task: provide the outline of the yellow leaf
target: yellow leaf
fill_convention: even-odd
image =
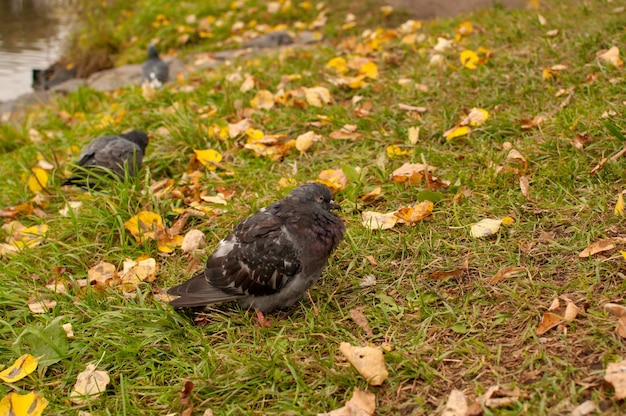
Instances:
[[[501,220],[503,225],[507,226],[511,225],[515,223],[515,219],[509,216],[506,216]]]
[[[211,149],[201,150],[193,149],[199,162],[210,170],[215,170],[217,166],[215,165],[222,160],[222,155],[218,151]]]
[[[412,207],[402,208],[398,210],[393,214],[399,218],[398,223],[405,223],[410,225],[422,220],[423,219],[432,214],[433,208],[433,203],[430,201],[424,201],[419,203]]]
[[[270,91],[266,90],[259,90],[253,99],[250,100],[250,104],[252,108],[261,109],[270,109],[274,107],[275,103],[274,95]]]
[[[385,364],[383,352],[380,348],[367,346],[363,347],[355,346],[345,342],[340,343],[340,351],[354,367],[366,380],[371,386],[380,386],[388,378],[388,371]]]
[[[322,139],[322,136],[312,131],[309,131],[305,133],[300,135],[296,139],[296,147],[302,154],[311,147],[313,143]]]
[[[497,233],[503,220],[497,219],[484,219],[479,222],[472,225],[470,231],[471,237],[477,238],[486,237]]]
[[[43,239],[49,228],[47,224],[42,224],[33,226],[22,229],[16,234],[9,238],[9,242],[19,249],[26,247],[34,247],[40,244],[43,240]]]
[[[473,31],[473,26],[471,22],[467,21],[465,21],[458,25],[455,29],[455,31],[458,35],[463,36],[469,36]]]
[[[479,58],[476,52],[471,50],[465,50],[460,53],[460,58],[462,65],[469,69],[476,69],[479,61]]]
[[[278,182],[278,186],[277,187],[278,189],[295,186],[296,182],[294,178],[291,178],[281,177]]]
[[[5,416],[40,416],[48,405],[48,401],[43,397],[38,395],[34,392],[31,392],[25,395],[20,395],[14,392],[11,392],[0,401],[0,415]]]
[[[371,230],[376,230],[380,229],[383,230],[392,228],[398,223],[399,219],[394,212],[386,213],[382,213],[371,211],[366,211],[362,213],[362,225],[367,228]]]
[[[624,214],[624,200],[623,195],[621,192],[618,197],[618,200],[615,206],[614,213],[617,216],[623,216]]]
[[[162,234],[166,237],[159,238],[158,243],[158,247],[157,247],[160,252],[166,253],[170,253],[174,251],[176,247],[180,247],[183,243],[184,237],[180,235],[176,235],[169,237],[166,232]]]
[[[386,150],[387,156],[391,158],[396,157],[398,157],[412,154],[413,153],[413,149],[404,149],[399,146],[395,145],[391,145],[386,148]]]
[[[620,254],[622,255],[625,260],[626,260],[626,251],[620,250]]]
[[[31,191],[36,194],[42,191],[47,185],[48,178],[48,174],[42,168],[38,167],[33,167],[32,170],[33,175],[30,176],[28,180],[28,186]]]
[[[324,66],[328,69],[332,69],[333,70],[338,74],[343,74],[347,72],[348,72],[349,68],[348,68],[346,60],[342,57],[335,57],[328,61],[328,63]]]
[[[334,170],[331,169],[327,170],[323,170],[318,176],[318,182],[324,184],[334,193],[344,190],[348,182],[348,180],[344,172],[340,169]]]
[[[25,377],[29,374],[33,372],[36,368],[38,364],[38,359],[33,356],[29,354],[24,354],[15,361],[11,366],[0,373],[0,377],[3,381],[11,383],[19,380]]]
[[[252,143],[260,141],[264,138],[265,135],[263,131],[256,129],[252,128],[248,128],[244,131],[248,137],[247,143]]]
[[[82,372],[77,376],[77,380],[73,390],[70,392],[70,400],[77,404],[86,404],[89,402],[86,399],[94,398],[104,392],[111,379],[106,371],[97,370],[94,364],[88,364],[86,370]]]
[[[139,282],[150,282],[154,281],[156,274],[156,262],[154,258],[146,258],[141,260],[138,257],[137,261],[127,258],[123,264],[123,270],[120,274],[122,288],[134,289]]]
[[[304,88],[305,95],[307,103],[312,106],[317,107],[321,107],[326,104],[330,103],[332,98],[329,90],[325,87],[317,86],[319,87],[308,88]]]
[[[558,72],[549,67],[545,67],[547,68],[543,68],[542,73],[542,78],[543,80],[547,80],[555,77],[558,76]]]
[[[448,142],[455,138],[463,136],[469,134],[471,130],[469,126],[456,126],[451,129],[445,132],[444,136]]]
[[[359,76],[344,78],[344,79],[349,88],[354,89],[358,89],[362,88],[365,84],[365,75],[357,75]]]
[[[463,126],[467,125],[475,127],[482,125],[489,117],[489,113],[487,110],[480,108],[472,108],[465,118],[459,123]]]
[[[157,232],[162,232],[164,229],[163,222],[161,216],[153,212],[147,211],[141,211],[124,223],[125,226],[137,240],[137,242],[142,242],[147,238],[156,239]]]
[[[359,69],[359,75],[363,75],[367,78],[372,79],[376,79],[378,76],[378,71],[377,66],[374,62],[370,61],[361,66]]]

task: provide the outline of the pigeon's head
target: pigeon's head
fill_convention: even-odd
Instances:
[[[138,145],[144,153],[149,141],[148,135],[142,131],[134,130],[129,132],[121,134],[119,135],[122,137]]]
[[[154,59],[159,57],[158,50],[157,50],[155,45],[151,44],[150,44],[148,48],[148,59]]]
[[[339,205],[333,201],[331,191],[325,185],[318,183],[307,183],[295,189],[290,193],[290,197],[296,199],[300,202],[310,204],[318,204],[325,210],[329,211],[332,209],[340,209]]]

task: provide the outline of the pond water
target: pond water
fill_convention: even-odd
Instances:
[[[71,14],[76,2],[69,0],[0,0],[0,101],[6,101],[32,91],[32,69],[36,68],[43,69],[54,63],[61,53],[64,38],[68,32]]]

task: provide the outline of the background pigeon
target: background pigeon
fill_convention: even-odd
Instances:
[[[148,48],[148,58],[142,66],[142,82],[148,81],[154,88],[160,88],[169,78],[169,69],[167,64],[161,59],[155,46],[150,44]]]
[[[77,169],[72,177],[66,179],[61,185],[75,185],[83,187],[96,187],[97,177],[108,173],[104,168],[123,178],[127,169],[129,176],[135,176],[141,167],[143,158],[148,142],[148,137],[145,132],[136,130],[115,136],[111,135],[99,137],[91,141],[83,150],[76,164],[84,169]],[[90,175],[91,171],[95,175]]]
[[[345,230],[344,222],[330,210],[340,208],[332,199],[332,194],[326,186],[318,183],[309,183],[296,188],[285,198],[259,211],[243,221],[222,241],[208,259],[204,270],[182,284],[169,289],[167,294],[181,296],[169,303],[176,307],[189,307],[200,306],[237,299],[242,308],[253,308],[262,313],[267,313],[279,308],[292,306],[320,276],[330,255],[342,240]]]

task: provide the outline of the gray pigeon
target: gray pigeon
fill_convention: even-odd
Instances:
[[[148,58],[144,63],[142,67],[142,83],[147,81],[155,88],[160,88],[169,78],[169,69],[167,64],[161,59],[155,46],[150,44],[148,48]]]
[[[97,177],[107,175],[107,170],[123,178],[126,170],[131,177],[135,176],[141,167],[143,158],[149,139],[145,132],[135,130],[115,136],[111,135],[98,137],[90,142],[83,150],[76,164],[81,169],[76,169],[73,176],[65,180],[61,185],[76,185],[82,187],[97,188]]]
[[[309,183],[296,188],[285,198],[257,212],[240,223],[227,237],[222,240],[208,259],[204,270],[185,282],[168,290],[168,294],[180,297],[169,302],[173,307],[194,307],[235,300],[245,309],[252,308],[261,313],[268,313],[278,308],[290,307],[303,296],[310,286],[318,280],[329,257],[341,241],[345,232],[344,222],[330,210],[340,208],[332,199],[332,194],[326,186],[318,183]]]

